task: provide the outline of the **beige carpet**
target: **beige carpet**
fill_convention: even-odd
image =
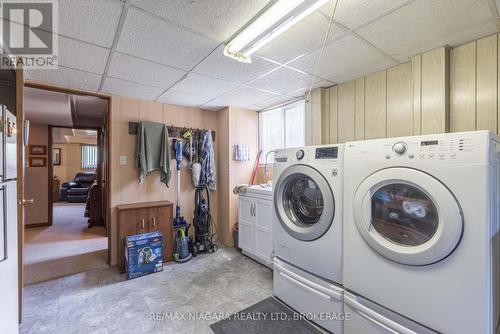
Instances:
[[[87,220],[84,216],[85,204],[75,203],[55,203],[53,225],[49,227],[25,228],[25,271],[24,284],[30,284],[107,266],[107,252],[108,240],[103,227],[87,228]]]

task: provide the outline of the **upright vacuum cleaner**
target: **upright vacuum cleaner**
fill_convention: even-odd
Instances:
[[[195,240],[193,244],[192,251],[193,256],[202,253],[212,253],[216,251],[217,247],[213,240],[213,235],[211,229],[212,225],[212,216],[210,210],[210,197],[209,190],[207,185],[201,185],[195,188],[195,208],[193,221],[193,225],[195,228]]]
[[[182,141],[178,140],[174,140],[174,147],[176,163],[177,175],[177,194],[176,213],[175,217],[173,221],[173,225],[176,230],[176,244],[174,256],[174,260],[178,262],[186,262],[190,260],[192,256],[190,250],[190,240],[187,234],[189,226],[183,216],[181,216],[181,211],[179,198],[180,188],[181,167],[183,152],[182,145]]]

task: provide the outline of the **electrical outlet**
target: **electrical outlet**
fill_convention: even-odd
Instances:
[[[129,157],[125,156],[120,156],[120,165],[127,165],[127,160],[128,160],[127,158]]]

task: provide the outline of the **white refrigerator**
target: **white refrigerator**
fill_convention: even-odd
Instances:
[[[16,118],[4,105],[0,105],[0,110],[1,114],[0,121],[0,163],[0,232],[0,333],[4,334],[18,333],[18,248],[17,217],[17,151]]]

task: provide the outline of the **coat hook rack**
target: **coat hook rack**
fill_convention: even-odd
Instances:
[[[191,131],[196,135],[203,131],[206,131],[206,129],[191,128],[181,127],[177,127],[173,125],[169,125],[171,126],[167,126],[169,133],[169,137],[174,138],[181,138],[183,133],[187,131]],[[138,122],[129,122],[129,134],[131,135],[135,135],[137,134]],[[215,140],[216,133],[215,131],[211,131],[212,133],[212,138],[214,142]]]

